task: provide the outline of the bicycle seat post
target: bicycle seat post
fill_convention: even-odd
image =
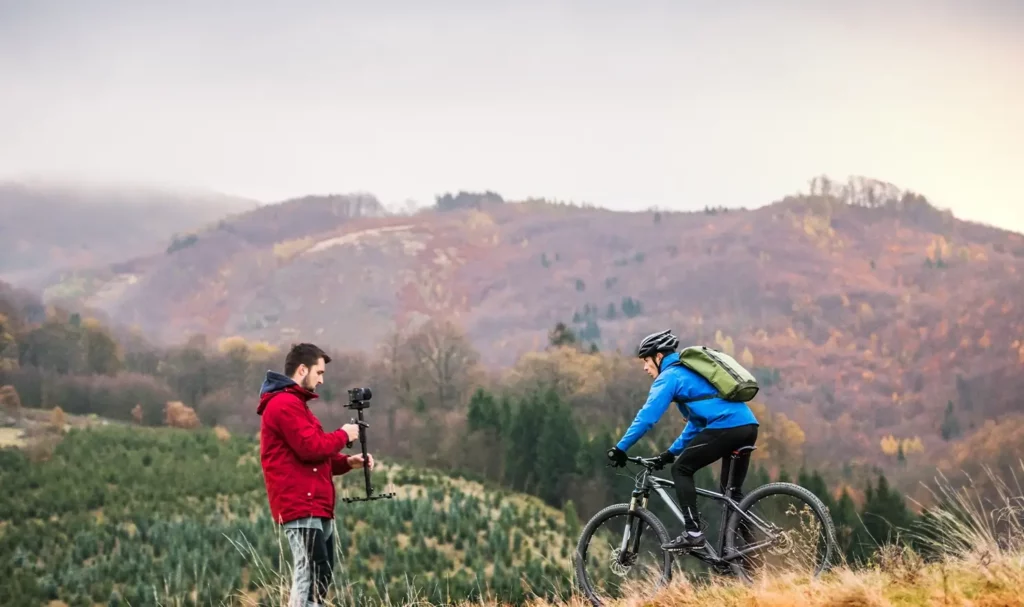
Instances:
[[[731,499],[736,489],[734,482],[736,469],[738,461],[742,458],[750,458],[752,451],[756,450],[756,446],[744,446],[732,451],[730,457],[732,461],[730,466],[729,473],[725,490],[725,495]]]

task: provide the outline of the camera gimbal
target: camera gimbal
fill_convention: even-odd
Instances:
[[[370,402],[372,395],[370,388],[356,388],[348,390],[349,400],[346,408],[357,410],[358,421],[353,418],[352,423],[357,423],[359,428],[359,439],[364,463],[363,467],[365,483],[366,497],[346,497],[341,500],[347,503],[362,501],[369,501],[379,499],[390,499],[394,497],[395,493],[387,493],[374,495],[374,490],[371,484],[366,434],[367,423],[363,419],[363,410],[370,407]],[[352,447],[352,441],[348,441],[347,447]]]

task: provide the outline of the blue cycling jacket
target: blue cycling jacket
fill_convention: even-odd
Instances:
[[[661,362],[658,375],[653,382],[647,400],[617,445],[619,449],[626,451],[636,443],[646,432],[658,422],[672,402],[676,402],[677,408],[688,421],[681,434],[668,450],[675,455],[679,455],[694,436],[703,429],[728,428],[750,424],[759,424],[747,403],[727,401],[718,397],[689,403],[683,402],[717,393],[713,385],[700,375],[681,365],[669,366],[679,360],[679,353],[672,353],[665,356]]]

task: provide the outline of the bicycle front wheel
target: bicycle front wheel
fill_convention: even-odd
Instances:
[[[730,561],[734,574],[748,582],[761,575],[778,575],[784,573],[795,573],[815,578],[827,569],[837,549],[835,526],[827,508],[811,491],[791,483],[770,483],[754,490],[739,503],[739,512],[733,511],[727,525],[726,534],[725,559],[738,552],[749,551],[743,555]]]
[[[638,507],[631,512],[627,503],[609,506],[592,517],[581,533],[575,556],[575,568],[578,587],[595,607],[602,607],[606,601],[631,596],[651,595],[671,581],[673,556],[660,548],[671,539],[663,523],[651,511]]]

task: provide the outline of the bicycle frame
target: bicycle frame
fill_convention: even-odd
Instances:
[[[741,510],[738,503],[727,495],[697,487],[696,493],[722,503],[722,519],[719,529],[717,550],[706,538],[704,547],[692,549],[688,554],[712,566],[717,567],[731,565],[734,560],[772,544],[772,539],[760,542],[737,551],[725,555],[725,537],[730,511],[734,511],[745,520],[772,538],[770,526],[756,517]],[[685,525],[685,519],[680,507],[669,490],[676,486],[672,480],[652,475],[649,465],[644,464],[644,470],[637,476],[636,485],[632,493],[630,504],[631,510],[638,506],[646,509],[652,490],[664,501],[681,524]],[[622,548],[624,553],[630,532],[630,526],[626,526],[624,533]],[[634,551],[639,549],[640,533],[636,533]],[[726,490],[730,493],[734,490],[731,486]]]

